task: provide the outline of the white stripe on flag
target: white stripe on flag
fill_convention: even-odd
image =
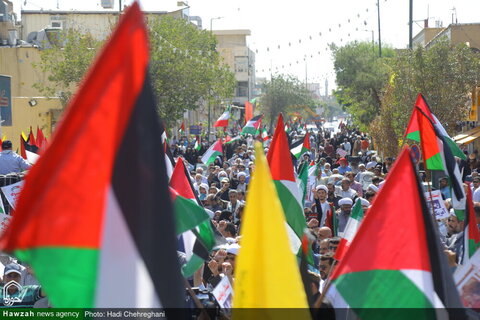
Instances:
[[[129,231],[116,198],[110,186],[107,192],[107,198],[105,218],[103,230],[103,235],[101,244],[98,271],[95,307],[104,308],[160,308],[161,305],[156,293],[149,273],[143,260],[140,256],[135,244]]]

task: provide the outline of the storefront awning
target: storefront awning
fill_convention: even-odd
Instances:
[[[458,144],[468,144],[472,142],[476,139],[480,137],[480,126],[459,134],[452,138]]]

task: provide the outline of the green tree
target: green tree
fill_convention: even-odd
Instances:
[[[353,42],[343,47],[338,47],[332,44],[331,49],[333,53],[334,62],[334,66],[338,88],[334,93],[339,103],[352,115],[354,122],[365,130],[378,113],[380,109],[382,90],[388,80],[390,69],[387,63],[396,53],[390,48],[384,47],[382,51],[383,56],[379,58],[375,48],[370,42]]]
[[[316,105],[316,101],[314,100],[310,91],[305,88],[305,84],[300,82],[297,78],[289,75],[274,75],[272,79],[264,84],[263,93],[261,97],[261,109],[269,122],[270,131],[271,130],[277,117],[280,112],[297,111],[301,112],[304,107],[311,108]]]
[[[44,75],[44,80],[33,85],[34,87],[47,97],[51,97],[58,96],[63,106],[66,106],[86,72],[90,66],[102,42],[94,39],[89,33],[82,33],[74,29],[69,29],[58,33],[56,37],[51,39],[51,47],[41,51],[39,63],[34,63],[34,68]]]
[[[393,114],[393,127],[398,137],[402,137],[407,124],[418,93],[423,93],[433,112],[451,135],[456,122],[466,119],[470,99],[469,94],[475,86],[479,86],[478,73],[480,66],[480,55],[463,44],[454,46],[446,39],[442,39],[427,49],[420,47],[412,51],[406,50],[400,53],[397,58],[392,61],[392,96],[390,100]]]
[[[152,76],[153,84],[158,100],[158,111],[161,117],[166,120],[167,124],[180,119],[186,110],[194,110],[202,103],[209,101],[213,104],[232,97],[235,86],[235,79],[233,73],[223,66],[220,55],[216,50],[216,39],[209,31],[200,30],[186,20],[169,17],[165,17],[161,19],[153,19],[148,22],[150,31],[151,53],[150,71]]]

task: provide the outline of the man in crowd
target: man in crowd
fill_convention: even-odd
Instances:
[[[12,150],[12,143],[10,140],[2,141],[2,150],[0,153],[0,174],[17,173],[24,171],[30,168],[32,166],[28,162]]]

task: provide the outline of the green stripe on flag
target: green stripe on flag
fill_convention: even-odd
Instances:
[[[406,138],[409,139],[419,142],[420,142],[420,133],[417,129],[417,131],[412,132],[406,135]]]
[[[336,288],[343,298],[361,319],[405,319],[404,314],[400,309],[405,308],[415,308],[422,309],[422,314],[421,319],[435,319],[435,310],[427,296],[407,277],[399,270],[371,270],[373,271],[356,272],[345,274],[334,281]],[[387,308],[383,313],[379,308]],[[359,290],[352,290],[352,288],[359,288]]]
[[[480,247],[480,242],[478,243],[476,243],[474,239],[468,239],[468,252],[470,259],[474,254]]]
[[[297,236],[301,239],[303,236],[303,232],[306,227],[305,216],[304,218],[303,210],[298,202],[288,188],[280,181],[274,180],[274,183],[285,214],[286,221],[294,231]]]
[[[201,266],[205,261],[200,257],[194,254],[193,254],[190,259],[182,268],[182,272],[185,277],[189,277],[193,275]]]
[[[96,249],[55,247],[43,247],[33,249],[15,250],[14,255],[20,260],[29,263],[32,267],[48,298],[54,307],[63,308],[91,308],[95,307],[95,295],[97,284],[97,274],[100,251]],[[66,281],[63,279],[75,279],[75,281]]]
[[[426,163],[427,169],[432,170],[439,170],[444,171],[443,161],[440,153],[438,153],[428,159],[426,159]]]
[[[202,207],[198,206],[193,200],[188,199],[178,196],[173,200],[175,218],[177,235],[194,228],[198,225],[204,221],[209,219],[209,216]]]

